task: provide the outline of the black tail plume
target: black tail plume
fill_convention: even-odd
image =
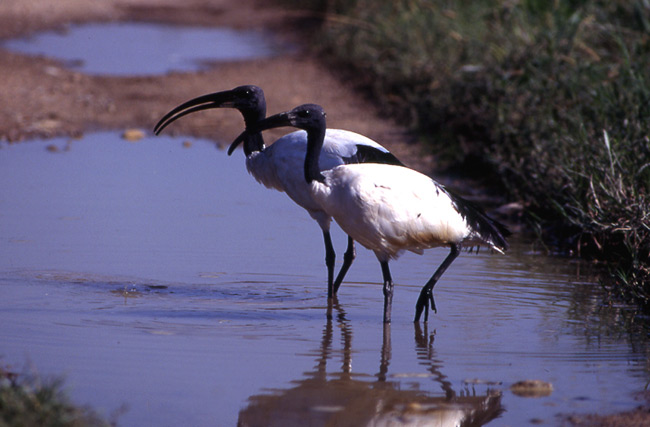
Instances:
[[[459,213],[460,213],[474,231],[477,237],[489,244],[499,251],[504,252],[510,247],[506,239],[511,233],[506,226],[488,216],[483,209],[474,203],[467,200],[444,187],[443,189],[450,197]]]

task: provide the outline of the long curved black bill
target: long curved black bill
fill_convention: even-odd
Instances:
[[[197,97],[182,104],[173,109],[160,119],[154,128],[154,134],[159,135],[162,130],[174,121],[188,114],[199,111],[216,108],[230,108],[234,107],[233,91],[229,90],[229,91],[218,92]]]
[[[242,143],[251,134],[262,132],[264,130],[280,127],[288,126],[292,126],[292,112],[282,112],[262,120],[258,121],[251,125],[236,138],[231,144],[228,150],[228,155],[231,155],[238,145]]]

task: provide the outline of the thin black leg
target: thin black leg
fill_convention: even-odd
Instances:
[[[328,299],[331,299],[334,293],[333,290],[333,283],[334,267],[336,255],[334,251],[330,234],[328,230],[324,230],[323,233],[324,240],[326,252],[326,256],[325,260],[328,273]]]
[[[336,294],[344,278],[352,263],[356,256],[354,241],[349,235],[348,237],[348,244],[346,252],[344,253],[343,264],[334,282],[333,287],[333,294]]]
[[[393,284],[387,260],[386,261],[381,262],[382,273],[384,282],[383,290],[384,296],[384,323],[390,323],[391,321],[392,300],[393,294]]]
[[[435,302],[433,296],[433,288],[437,282],[446,270],[457,257],[460,253],[460,245],[456,244],[452,244],[450,254],[445,259],[422,289],[416,305],[416,312],[414,321],[418,322],[423,311],[425,315],[424,320],[426,323],[428,320],[429,303],[431,308],[435,313],[436,309]]]

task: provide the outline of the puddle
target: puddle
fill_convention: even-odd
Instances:
[[[224,28],[208,28],[129,22],[126,23],[95,23],[71,26],[66,31],[51,31],[39,33],[29,37],[8,40],[1,44],[6,49],[21,53],[33,55],[42,55],[61,60],[69,67],[89,74],[104,75],[146,75],[166,73],[170,71],[195,71],[215,62],[253,59],[274,56],[288,49],[268,33],[249,30],[244,31]]]
[[[391,328],[383,329],[381,275],[374,255],[361,247],[343,286],[331,320],[327,320],[324,252],[320,230],[307,214],[278,192],[266,190],[247,174],[241,150],[230,157],[207,141],[196,141],[187,149],[180,138],[146,138],[136,143],[125,142],[115,133],[95,133],[75,142],[63,139],[0,146],[0,286],[0,356],[17,370],[28,363],[43,375],[63,375],[74,401],[92,406],[107,416],[126,408],[117,421],[122,425],[225,425],[277,421],[277,425],[333,423],[355,425],[387,423],[396,420],[455,422],[472,419],[499,425],[557,424],[556,414],[623,411],[636,407],[635,394],[647,386],[646,340],[616,328],[616,312],[600,306],[600,286],[581,274],[583,265],[536,254],[528,243],[514,240],[509,254],[461,254],[436,287],[437,314],[431,314],[428,329],[419,329],[411,322],[420,287],[446,255],[446,249],[428,251],[423,257],[408,253],[392,265],[396,284]],[[521,380],[541,380],[553,385],[551,394],[531,399],[509,389]],[[335,226],[332,235],[341,260],[346,239]]]

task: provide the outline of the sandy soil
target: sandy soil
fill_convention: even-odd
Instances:
[[[53,59],[28,57],[12,53],[0,48],[0,141],[16,142],[35,137],[76,136],[92,130],[138,128],[149,131],[163,114],[181,102],[205,93],[228,89],[243,84],[257,84],[265,90],[269,113],[286,110],[301,103],[315,102],[324,106],[328,113],[328,125],[353,130],[378,140],[409,165],[430,174],[435,167],[432,157],[424,153],[403,128],[389,119],[380,116],[374,107],[356,93],[353,87],[337,78],[335,73],[313,55],[303,52],[265,60],[223,64],[206,71],[146,77],[96,77],[68,70]],[[142,20],[171,23],[242,28],[269,28],[290,39],[295,37],[286,22],[291,18],[284,11],[271,7],[261,0],[107,0],[98,1],[76,0],[1,0],[0,5],[0,39],[26,35],[42,29],[63,29],[73,23],[93,21]],[[224,110],[218,114],[196,114],[174,123],[166,132],[210,138],[221,144],[228,144],[242,129],[243,122],[236,112]],[[650,425],[650,415],[646,406],[635,411],[611,416],[561,417],[559,424],[569,426],[633,426]]]

